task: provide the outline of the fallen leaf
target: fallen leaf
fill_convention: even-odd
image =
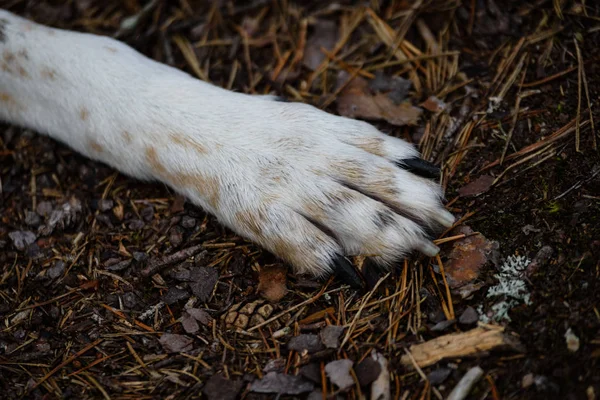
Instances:
[[[284,374],[273,372],[269,372],[261,379],[254,382],[251,386],[250,391],[258,393],[274,393],[292,395],[297,395],[312,391],[314,387],[313,383],[306,381],[303,377]]]
[[[159,341],[163,348],[167,353],[173,353],[184,352],[192,350],[193,346],[193,339],[188,337],[188,336],[176,334],[164,333],[159,340]]]
[[[284,267],[264,267],[260,269],[258,291],[262,297],[273,303],[277,302],[283,298],[287,294],[288,290],[286,286],[286,281],[287,269]]]
[[[212,320],[212,318],[210,314],[206,311],[202,309],[196,308],[190,308],[186,309],[186,311],[189,315],[204,325],[209,325]]]
[[[403,102],[396,104],[392,98],[386,93],[381,93],[373,94],[367,81],[360,77],[355,77],[342,91],[337,99],[338,111],[341,115],[352,118],[362,118],[372,120],[385,120],[391,124],[399,126],[408,125],[416,125],[422,112],[420,108],[412,106],[409,102]]]
[[[179,301],[189,299],[190,295],[187,290],[180,288],[176,286],[171,286],[168,290],[162,297],[162,300],[165,304],[170,305],[177,303]]]
[[[423,102],[420,106],[432,112],[439,112],[443,111],[446,107],[446,103],[434,96],[431,96]]]
[[[190,288],[195,296],[196,296],[203,302],[208,301],[218,280],[219,276],[218,272],[215,268],[201,267],[194,267],[190,269],[190,278],[192,281],[190,284]]]
[[[200,329],[200,327],[198,323],[195,318],[194,318],[190,315],[188,313],[184,312],[182,316],[182,326],[184,330],[188,333],[193,334],[197,333]]]
[[[337,386],[341,390],[346,390],[353,386],[355,383],[350,373],[350,371],[353,365],[353,361],[348,359],[340,359],[342,360],[337,360],[327,363],[325,367],[325,371],[331,382]]]
[[[240,380],[231,380],[226,378],[219,374],[215,374],[210,377],[202,389],[202,393],[209,399],[228,400],[234,400],[238,398],[238,395],[244,384],[244,382]]]
[[[489,240],[479,233],[475,234],[471,228],[465,225],[461,225],[453,230],[449,235],[457,235],[464,234],[470,236],[454,241],[450,252],[448,256],[448,261],[444,264],[444,268],[449,286],[453,289],[459,288],[475,281],[479,276],[481,269],[485,266],[488,261],[496,262],[497,257],[498,243]]]
[[[344,329],[344,326],[329,325],[324,327],[319,334],[322,343],[328,348],[337,349],[340,345],[339,339]]]
[[[300,353],[307,351],[308,353],[312,353],[325,349],[318,335],[312,334],[302,334],[291,338],[287,345],[288,349],[296,351]]]
[[[333,49],[338,40],[338,29],[337,25],[334,21],[326,20],[317,20],[314,26],[314,30],[307,41],[302,64],[311,70],[316,70],[326,57],[321,48],[323,48],[329,51]]]
[[[459,195],[463,197],[473,196],[477,196],[489,190],[495,179],[494,177],[487,175],[483,175],[466,185],[462,187],[458,190]]]

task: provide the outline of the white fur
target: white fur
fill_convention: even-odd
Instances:
[[[183,72],[151,60],[124,44],[110,38],[48,28],[0,9],[0,119],[50,135],[90,158],[104,162],[124,173],[137,178],[161,180],[213,215],[234,231],[258,243],[292,264],[298,272],[308,272],[318,275],[328,272],[331,259],[337,255],[373,255],[385,264],[396,261],[414,248],[433,255],[437,249],[424,236],[421,226],[389,209],[408,210],[430,224],[437,222],[447,226],[454,220],[440,203],[441,193],[438,185],[397,168],[392,162],[417,155],[417,151],[404,141],[384,135],[367,123],[332,115],[305,104],[277,102],[271,96],[254,96],[231,92],[196,79]],[[387,224],[376,223],[378,212],[388,214]],[[329,229],[336,238],[331,237],[311,222]]]

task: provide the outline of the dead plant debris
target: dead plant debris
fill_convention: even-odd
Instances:
[[[0,132],[0,387],[4,398],[177,398],[262,399],[270,396],[322,398],[419,399],[473,396],[479,398],[594,398],[600,391],[600,311],[600,292],[597,288],[600,255],[597,104],[600,87],[600,3],[591,1],[441,1],[419,2],[385,1],[356,2],[290,1],[69,1],[4,1],[2,7],[49,25],[117,37],[147,55],[225,88],[251,94],[275,94],[291,101],[310,103],[335,113],[371,121],[387,134],[414,141],[424,158],[441,166],[448,208],[460,218],[456,228],[435,241],[444,249],[437,259],[411,257],[375,279],[366,294],[302,276],[285,276],[285,266],[263,250],[234,235],[209,216],[163,186],[136,181],[72,152],[68,147],[25,129],[2,125]],[[478,306],[489,302],[482,289],[496,284],[495,254],[505,258],[514,254],[534,259],[519,278],[531,293],[530,302],[513,308],[508,326],[475,326]]]

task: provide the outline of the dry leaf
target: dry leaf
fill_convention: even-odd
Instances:
[[[444,265],[444,267],[449,286],[454,289],[464,286],[471,283],[477,279],[483,266],[489,261],[496,262],[498,243],[486,239],[482,234],[478,233],[473,235],[473,230],[465,224],[454,229],[451,234],[456,235],[464,234],[471,235],[452,243],[452,249],[448,256],[449,260]]]
[[[420,108],[412,106],[409,102],[403,102],[397,105],[394,101],[387,93],[381,93],[373,94],[368,83],[365,79],[356,76],[344,89],[340,94],[337,100],[338,107],[338,111],[341,115],[352,118],[362,118],[372,120],[385,120],[391,124],[399,126],[408,125],[416,125],[420,116],[422,111]]]
[[[287,293],[286,281],[287,269],[283,267],[264,267],[260,269],[258,291],[261,295],[264,298],[271,302],[277,302],[283,298]]]
[[[493,183],[495,178],[491,176],[487,175],[483,175],[466,185],[462,187],[458,191],[459,195],[464,197],[469,196],[476,196],[485,192],[489,190],[489,189]]]

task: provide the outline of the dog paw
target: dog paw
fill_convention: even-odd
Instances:
[[[442,192],[436,180],[440,169],[421,159],[412,145],[384,134],[368,123],[332,115],[305,104],[271,101],[267,98],[238,95],[230,102],[235,116],[214,123],[212,140],[188,130],[183,136],[171,138],[176,142],[159,148],[149,146],[144,150],[154,175],[186,194],[190,199],[218,217],[219,221],[237,233],[259,244],[294,267],[295,272],[323,276],[333,272],[355,286],[360,284],[360,278],[346,257],[360,255],[367,256],[378,265],[389,266],[415,249],[431,257],[440,250],[429,239],[428,232],[453,225],[454,218],[442,205]],[[207,122],[198,121],[199,127]]]

